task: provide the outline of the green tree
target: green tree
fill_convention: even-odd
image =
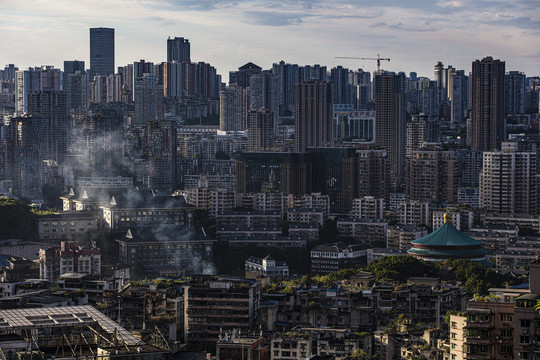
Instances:
[[[0,199],[0,238],[3,239],[10,239],[8,238],[20,239],[28,241],[35,241],[39,239],[38,229],[35,220],[35,215],[30,211],[32,210],[30,206],[22,201],[11,198],[4,199]]]
[[[378,260],[371,262],[367,268],[367,270],[375,275],[379,281],[384,280],[402,283],[406,282],[408,278],[413,277],[424,276],[422,275],[434,276],[437,270],[436,266],[434,264],[406,255],[394,256],[384,257]]]

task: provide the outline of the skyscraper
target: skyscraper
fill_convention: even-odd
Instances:
[[[487,57],[481,60],[477,60],[472,63],[471,92],[472,105],[471,124],[470,142],[473,149],[485,151],[489,151],[500,149],[503,138],[504,131],[505,101],[504,97],[505,91],[505,62],[499,60],[495,60],[491,57]]]
[[[42,154],[41,149],[42,141],[41,132],[42,124],[39,116],[27,116],[12,118],[5,132],[11,145],[9,150],[11,154],[10,158],[13,159],[6,167],[13,182],[13,193],[18,196],[34,200],[42,198]]]
[[[375,75],[375,94],[376,112],[375,141],[377,146],[386,148],[390,165],[390,179],[393,190],[395,190],[402,185],[405,166],[406,126],[405,85],[405,75],[401,73],[397,75],[392,72],[386,72],[382,71]]]
[[[81,73],[85,71],[85,61],[74,60],[72,61],[64,61],[64,75],[70,74],[74,74],[77,72],[81,72]]]
[[[469,85],[469,77],[465,75],[464,70],[458,70],[451,78],[452,87],[451,106],[451,123],[463,123],[468,111]]]
[[[115,65],[114,28],[91,28],[90,31],[90,80],[96,75],[106,75],[114,73]]]
[[[247,90],[240,87],[231,86],[229,89],[220,91],[220,100],[219,104],[220,108],[220,130],[229,131],[242,131],[247,129]]]
[[[510,71],[505,77],[505,112],[508,114],[521,114],[525,113],[526,103],[526,75],[518,71]]]
[[[151,121],[158,121],[163,120],[164,109],[163,100],[164,96],[163,91],[163,85],[158,84],[158,77],[150,73],[144,73],[142,77],[138,77],[135,81],[134,91],[135,113],[135,125],[144,125]]]
[[[274,117],[272,112],[264,109],[258,110],[250,110],[248,116],[248,151],[266,151],[271,150],[274,146]]]
[[[148,157],[148,172],[146,181],[146,185],[151,189],[162,190],[171,193],[176,189],[176,122],[163,120],[159,122],[155,121],[148,122],[147,126],[147,140],[146,144]]]
[[[501,151],[483,152],[483,167],[480,176],[480,207],[490,211],[494,211],[504,213],[518,213],[535,214],[537,211],[536,207],[537,193],[536,160],[536,152],[524,152],[518,151],[518,144],[511,142],[503,142]]]
[[[351,102],[350,92],[349,77],[349,69],[345,68],[341,66],[336,67],[331,69],[331,78],[333,93],[333,102],[336,104],[350,104]]]
[[[167,40],[167,62],[175,61],[180,63],[183,62],[190,62],[190,45],[189,40],[182,37],[175,37],[173,40],[169,37]]]
[[[295,84],[294,100],[295,108],[295,152],[305,152],[308,147],[320,147],[325,146],[333,140],[332,129],[333,110],[332,101],[332,86],[324,81],[308,81]]]
[[[68,118],[65,93],[62,91],[45,90],[47,91],[39,91],[28,93],[28,113],[32,115],[38,115],[41,117],[42,151],[42,156],[43,160],[53,160],[62,163],[66,160],[67,152]]]

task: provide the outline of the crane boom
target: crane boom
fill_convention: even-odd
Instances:
[[[390,61],[390,58],[381,58],[379,54],[377,54],[377,58],[369,57],[347,57],[337,56],[334,58],[339,59],[349,59],[368,60],[376,60],[377,62],[377,69],[379,72],[380,68],[380,64],[381,60],[386,61]]]

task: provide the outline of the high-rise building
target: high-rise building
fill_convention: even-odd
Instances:
[[[148,169],[147,186],[151,189],[167,191],[171,194],[176,188],[176,125],[174,121],[153,121],[148,123],[147,136]]]
[[[12,163],[8,165],[13,182],[13,194],[17,196],[33,200],[42,199],[42,166],[43,160],[41,148],[42,148],[42,124],[40,116],[27,116],[23,117],[16,117],[11,119],[8,132],[11,136],[10,141],[12,145],[10,151],[12,154]]]
[[[158,81],[158,77],[150,73],[144,73],[142,77],[138,77],[135,81],[134,91],[135,113],[135,125],[144,125],[149,122],[154,121],[159,121],[163,119],[164,112],[163,101],[163,85],[159,85]]]
[[[332,84],[333,96],[333,102],[336,104],[349,104],[353,102],[350,95],[349,74],[349,69],[345,68],[341,66],[336,67],[331,69],[330,80]]]
[[[67,110],[75,114],[82,113],[89,105],[89,81],[87,73],[78,71],[73,73],[64,73],[64,84],[63,89],[66,94]]]
[[[349,73],[349,82],[353,87],[354,91],[353,100],[353,104],[356,109],[368,109],[372,100],[371,77],[371,73],[363,70],[359,69],[356,71]]]
[[[491,151],[500,149],[504,134],[504,130],[505,102],[504,98],[505,90],[505,61],[495,60],[491,57],[487,57],[481,60],[477,60],[472,63],[471,92],[472,105],[471,124],[470,142],[473,149],[485,151]]]
[[[169,98],[181,97],[184,96],[185,92],[186,74],[185,70],[186,68],[183,63],[174,61],[170,62],[164,63],[164,95]]]
[[[29,69],[16,72],[15,91],[16,112],[19,116],[28,112],[28,94],[32,91],[38,91],[42,89],[41,75],[41,71],[37,70],[33,68],[29,68]]]
[[[526,105],[526,75],[518,71],[511,71],[505,75],[505,114],[521,114],[525,113]]]
[[[12,82],[16,81],[15,80],[15,74],[20,69],[13,64],[9,64],[4,67],[4,70],[0,70],[0,80],[4,80]]]
[[[440,203],[445,202],[451,203],[455,202],[455,197],[458,183],[457,164],[455,153],[451,151],[444,151],[434,148],[412,151],[408,160],[407,158],[408,188],[409,200],[416,200],[422,202]]]
[[[54,91],[49,90],[43,91],[32,92],[28,94],[28,114],[33,115],[37,115],[41,117],[42,151],[42,156],[43,160],[52,160],[62,164],[66,160],[67,152],[68,118],[65,93],[61,91]]]
[[[232,86],[226,90],[220,91],[220,100],[219,104],[220,108],[220,130],[229,131],[243,131],[247,129],[247,91],[245,88]]]
[[[241,153],[236,164],[236,179],[237,193],[255,193],[277,191],[287,194],[301,195],[311,193],[311,163],[310,156],[305,153],[259,152],[252,153]]]
[[[406,126],[406,157],[409,158],[411,152],[425,146],[426,143],[435,143],[439,142],[439,125],[436,117],[428,117],[430,116],[419,114],[421,115],[413,115],[410,121],[407,121]]]
[[[113,28],[103,28],[90,28],[90,76],[91,80],[95,75],[103,75],[114,74],[115,66],[115,41],[114,37],[115,33]]]
[[[248,151],[270,151],[274,146],[274,120],[273,113],[267,110],[262,109],[260,110],[250,110],[248,116]]]
[[[93,111],[92,116],[86,116],[74,125],[75,132],[80,131],[80,136],[77,137],[78,144],[70,144],[70,149],[77,149],[77,145],[81,144],[85,148],[81,150],[88,153],[89,157],[89,161],[84,161],[77,163],[72,163],[72,168],[76,168],[81,173],[87,173],[94,176],[122,176],[122,152],[123,118],[121,114],[112,108],[106,108],[104,107]],[[70,156],[70,160],[77,160],[71,158]]]
[[[390,191],[389,170],[389,163],[386,150],[382,149],[365,149],[356,151],[357,163],[357,194],[359,197],[372,196],[376,198],[382,198],[388,201]]]
[[[74,60],[72,61],[64,61],[64,75],[70,74],[74,74],[77,72],[85,72],[85,61]]]
[[[501,151],[484,152],[483,157],[483,168],[480,177],[480,207],[492,211],[515,214],[516,213],[535,214],[537,211],[536,207],[537,193],[536,163],[537,161],[536,152],[520,152],[517,147],[517,143],[513,142],[503,142]]]
[[[451,123],[463,123],[467,115],[468,110],[469,106],[468,102],[469,96],[469,77],[465,75],[464,70],[459,70],[453,74],[451,78],[452,87],[451,102]]]
[[[352,148],[325,147],[309,148],[307,152],[311,155],[312,163],[312,190],[330,196],[330,210],[335,213],[348,213],[351,209],[353,200],[356,196],[357,175],[356,166],[356,149]]]
[[[391,72],[386,72],[382,71],[375,75],[375,92],[376,114],[375,137],[377,145],[386,149],[390,165],[390,174],[391,186],[395,189],[399,188],[403,182],[405,166],[406,128],[405,85],[405,75],[401,73],[397,75]]]
[[[190,45],[189,40],[182,37],[175,37],[173,40],[169,37],[167,40],[167,62],[170,63],[174,61],[181,63],[182,62],[191,62],[190,55]]]
[[[239,86],[245,88],[250,87],[250,79],[252,75],[256,75],[262,73],[262,68],[255,64],[250,62],[240,67],[239,67],[238,71],[230,72],[229,75],[229,84]]]
[[[303,152],[310,147],[318,147],[325,146],[333,141],[332,128],[333,111],[331,85],[322,81],[308,81],[295,84],[295,90],[294,94],[295,104],[295,152]]]

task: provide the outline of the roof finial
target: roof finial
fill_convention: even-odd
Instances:
[[[451,224],[452,222],[451,214],[447,213],[445,213],[444,216],[444,221],[445,225],[446,223]]]

